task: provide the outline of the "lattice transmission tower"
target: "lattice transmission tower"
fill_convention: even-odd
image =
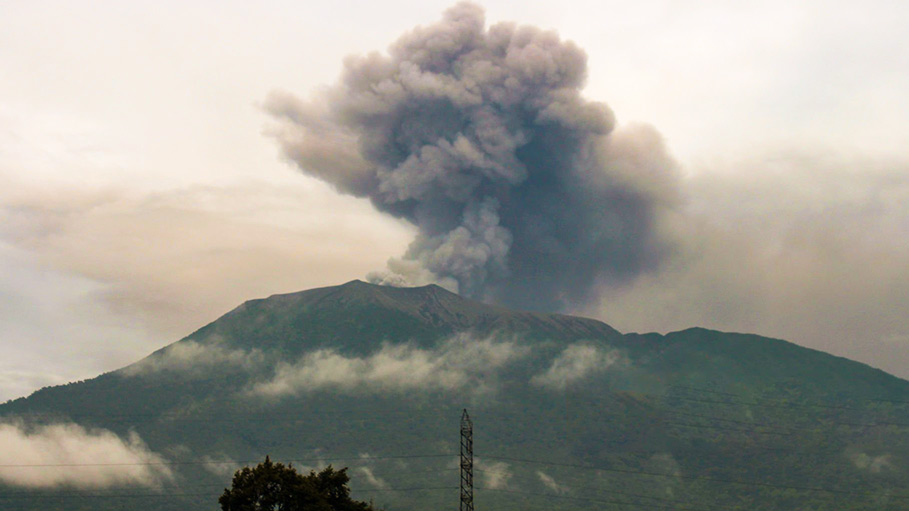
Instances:
[[[461,417],[460,428],[460,511],[474,511],[473,496],[473,439],[472,422],[465,408]]]

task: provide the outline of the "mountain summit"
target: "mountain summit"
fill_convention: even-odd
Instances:
[[[490,508],[523,509],[558,506],[573,509],[601,508],[608,504],[631,508],[728,509],[902,509],[909,499],[908,382],[861,364],[775,339],[695,328],[668,334],[622,334],[600,321],[563,315],[525,312],[474,302],[438,287],[394,288],[353,281],[345,284],[248,301],[209,325],[131,365],[87,381],[49,388],[0,406],[4,434],[25,445],[44,440],[43,462],[12,460],[0,468],[0,501],[4,510],[34,509],[34,504],[62,510],[120,509],[127,503],[151,509],[211,509],[233,469],[267,455],[311,468],[329,463],[350,467],[355,495],[389,509],[432,509],[454,505],[457,499],[458,418],[465,407],[474,419],[477,462],[477,500]],[[116,448],[133,454],[133,458],[105,458]],[[80,446],[60,459],[53,458],[68,445]],[[25,464],[43,477],[24,477]],[[60,471],[63,466],[84,468],[77,472]]]
[[[430,346],[441,336],[468,331],[475,335],[483,336],[502,331],[557,338],[615,338],[622,334],[602,322],[560,315],[515,311],[470,300],[435,285],[410,288],[382,286],[355,280],[342,285],[273,296],[265,299],[247,301],[215,322],[189,336],[199,342],[217,339],[237,348],[278,350],[285,354],[296,355],[308,350],[326,347],[365,354],[383,341],[407,341]]]

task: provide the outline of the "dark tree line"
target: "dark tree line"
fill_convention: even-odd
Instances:
[[[330,465],[318,473],[312,471],[307,475],[302,475],[290,464],[286,466],[281,463],[274,463],[267,456],[265,461],[252,468],[246,467],[236,472],[230,489],[226,489],[219,499],[222,511],[375,511],[371,504],[354,500],[350,497],[349,480],[346,468],[337,471]]]

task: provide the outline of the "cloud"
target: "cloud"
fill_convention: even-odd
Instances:
[[[537,471],[536,474],[544,486],[554,492],[560,494],[568,492],[568,488],[561,485],[557,483],[555,479],[547,474],[541,471]]]
[[[376,476],[371,467],[361,466],[360,467],[356,467],[356,471],[363,475],[368,483],[374,487],[380,489],[384,489],[388,487],[388,484],[382,479]]]
[[[496,461],[485,461],[481,458],[475,459],[475,466],[480,474],[482,479],[482,484],[485,488],[492,489],[502,489],[507,487],[509,481],[513,475],[510,469],[510,465],[504,462]]]
[[[14,367],[6,367],[0,366],[0,403],[8,398],[10,399],[26,395],[35,389],[67,383],[67,380],[59,375],[39,370],[29,371],[22,371]]]
[[[205,344],[201,344],[192,340],[185,340],[173,344],[132,365],[123,368],[121,373],[128,376],[146,375],[168,371],[184,373],[199,373],[214,370],[222,369],[226,366],[233,368],[251,369],[261,365],[266,359],[260,350],[247,351],[230,349],[214,341]]]
[[[849,452],[848,456],[856,468],[874,473],[879,473],[885,470],[893,470],[894,466],[892,462],[892,456],[888,454],[872,456],[864,452]]]
[[[0,234],[0,342],[3,346],[4,356],[0,363],[0,402],[26,395],[39,388],[92,377],[105,370],[110,370],[135,360],[137,353],[147,353],[154,337],[90,298],[104,286],[90,279],[47,268],[37,261],[33,254],[5,242]],[[0,225],[0,233],[8,225]]]
[[[495,371],[523,355],[527,351],[512,342],[489,339],[477,340],[466,334],[460,334],[433,350],[421,349],[408,344],[386,345],[372,355],[364,357],[348,357],[331,349],[318,350],[307,354],[294,364],[280,363],[271,381],[255,385],[251,393],[269,396],[295,395],[312,391],[327,389],[350,392],[374,391],[453,390],[469,387],[477,393],[492,390],[496,376]]]
[[[0,176],[0,241],[29,256],[32,264],[90,282],[92,288],[86,298],[158,334],[177,337],[198,328],[202,317],[212,319],[250,298],[333,284],[364,274],[407,243],[408,230],[394,221],[377,217],[368,205],[354,199],[334,196],[320,183],[280,185],[257,182],[220,186],[200,186],[157,192],[132,192],[119,189],[66,188],[40,189]]]
[[[173,478],[173,474],[161,456],[150,451],[138,435],[132,432],[126,440],[107,430],[88,430],[76,424],[59,424],[29,427],[21,424],[0,424],[0,475],[0,481],[6,484],[34,488],[47,488],[61,486],[84,488],[104,488],[121,485],[156,486]]]
[[[412,224],[418,231],[403,256],[389,260],[387,270],[369,274],[371,281],[397,285],[434,281],[464,295],[520,307],[549,310],[584,305],[594,299],[598,284],[622,284],[656,268],[671,251],[672,242],[658,227],[661,217],[678,205],[677,169],[658,132],[644,125],[616,128],[613,113],[605,104],[587,100],[581,94],[587,74],[587,55],[572,43],[539,28],[502,23],[486,28],[483,9],[472,3],[460,3],[446,11],[441,21],[406,33],[391,45],[387,54],[374,53],[346,59],[340,82],[305,102],[286,92],[273,92],[264,107],[277,120],[271,131],[283,154],[304,173],[330,184],[342,193],[369,199],[376,209]]]
[[[573,344],[564,349],[553,361],[549,368],[544,372],[533,377],[530,382],[535,385],[557,390],[563,390],[567,387],[588,377],[604,372],[614,365],[623,361],[623,355],[617,350],[605,351],[595,346],[584,344]]]
[[[334,196],[321,183],[293,183],[281,186],[248,182],[242,185],[202,186],[155,192],[142,192],[74,186],[37,188],[0,173],[0,336],[10,356],[7,362],[0,361],[0,382],[13,380],[0,389],[0,401],[21,396],[42,386],[87,378],[123,367],[212,320],[250,298],[345,282],[382,264],[386,258],[405,246],[410,233],[395,221],[376,217],[370,206],[354,199]],[[24,367],[36,367],[29,379],[15,377]]]
[[[355,468],[356,471],[363,475],[367,482],[374,487],[380,489],[388,488],[386,481],[378,477],[371,466],[363,465]],[[361,453],[359,457],[362,462],[367,463],[373,462],[372,456],[368,453]]]
[[[822,156],[802,151],[780,151],[762,158],[718,163],[687,179],[688,204],[684,213],[671,227],[684,242],[677,257],[655,272],[626,287],[604,294],[600,306],[588,310],[623,331],[672,331],[692,326],[760,333],[865,362],[907,378],[909,344],[902,342],[909,332],[909,246],[903,241],[909,238],[909,161],[829,154]]]
[[[241,464],[224,454],[222,453],[216,456],[204,455],[201,459],[203,468],[212,474],[223,477],[230,477],[236,472],[237,468]]]

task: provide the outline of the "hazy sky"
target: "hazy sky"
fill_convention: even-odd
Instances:
[[[283,89],[304,99],[337,81],[345,56],[382,50],[414,26],[435,23],[452,2],[237,2],[37,1],[0,3],[0,400],[25,395],[42,386],[87,378],[125,365],[193,331],[247,299],[359,279],[405,251],[416,230],[377,211],[366,200],[340,195],[281,159],[278,143],[264,134],[274,123],[261,106],[270,92]],[[620,128],[644,122],[655,128],[678,163],[684,205],[659,227],[679,241],[680,250],[660,267],[627,284],[601,289],[599,302],[580,311],[626,331],[670,331],[694,325],[773,336],[849,357],[909,378],[909,112],[909,10],[902,2],[664,1],[610,2],[551,1],[483,2],[488,25],[507,20],[554,30],[586,51],[589,60],[585,98],[609,104]]]

